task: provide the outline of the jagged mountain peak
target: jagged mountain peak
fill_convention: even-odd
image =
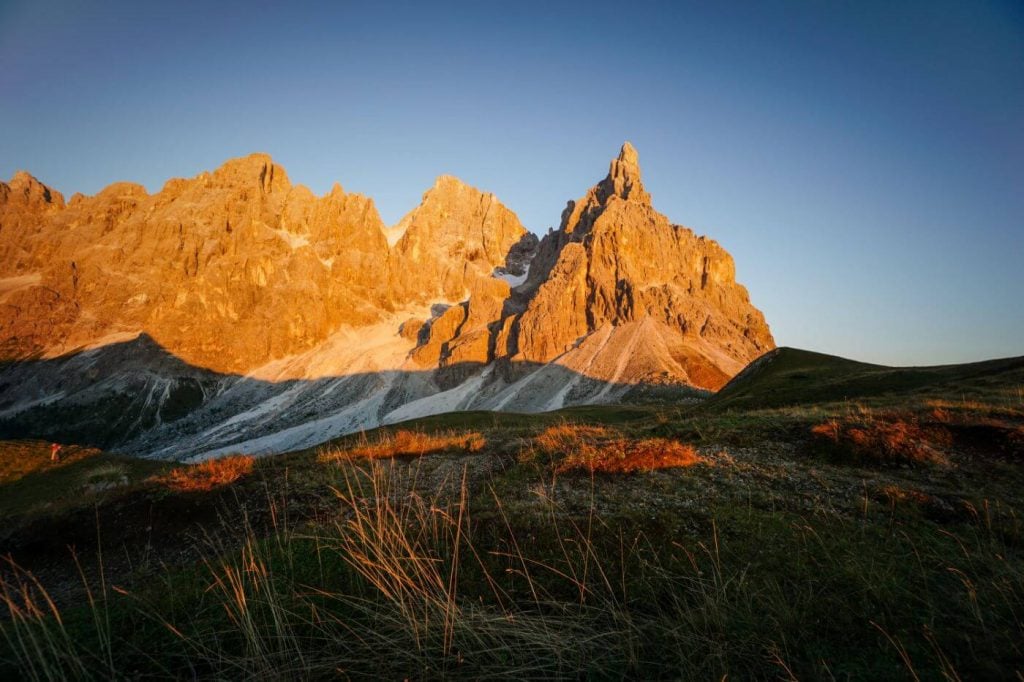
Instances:
[[[602,205],[606,204],[610,197],[614,196],[624,200],[631,200],[638,203],[649,204],[651,200],[642,183],[638,152],[628,141],[623,144],[617,157],[611,161],[607,177],[598,186],[598,199]]]
[[[456,176],[449,174],[442,174],[437,176],[431,188],[427,190],[428,192],[432,190],[448,188],[459,188],[476,189]]]
[[[490,277],[496,268],[505,266],[510,250],[528,233],[515,214],[491,193],[482,191],[452,175],[441,175],[423,195],[421,203],[385,232],[397,258],[408,265],[393,272],[392,289],[402,292],[412,300],[426,302],[430,299],[452,301],[463,300],[477,279]]]
[[[28,204],[44,204],[54,208],[62,208],[64,204],[64,199],[61,193],[48,186],[26,171],[18,170],[12,176],[8,183],[0,183],[0,200],[10,200],[14,199]]]
[[[433,184],[422,193],[420,203],[404,215],[399,222],[387,229],[395,233],[404,233],[405,229],[413,218],[422,213],[453,202],[460,203],[468,201],[496,200],[493,194],[479,189],[456,176],[449,174],[441,174],[435,177]]]
[[[642,184],[638,152],[627,140],[622,146],[617,156],[611,160],[607,176],[596,184],[579,201],[569,201],[562,214],[559,231],[565,235],[572,235],[571,239],[578,239],[587,233],[596,220],[613,201],[620,200],[649,208],[651,204],[651,197]]]
[[[149,196],[148,192],[144,186],[140,184],[131,182],[121,181],[109,184],[98,192],[93,198],[121,197],[126,196],[145,197]]]
[[[264,193],[279,192],[284,192],[291,188],[291,183],[285,170],[282,166],[274,162],[270,155],[266,153],[259,152],[228,160],[219,166],[210,176],[214,184],[232,186],[247,186],[255,183]]]
[[[69,211],[58,211],[49,204],[7,200],[0,204],[0,279],[12,277],[12,285],[0,289],[0,302],[14,312],[0,323],[0,342],[8,359],[39,353],[57,354],[112,333],[146,332],[184,360],[220,372],[244,372],[260,364],[313,348],[341,326],[373,324],[397,308],[464,299],[480,280],[491,278],[526,232],[513,212],[489,195],[452,176],[441,176],[403,223],[404,243],[392,246],[399,236],[384,227],[372,198],[345,192],[338,183],[322,198],[290,181],[284,169],[264,152],[227,160],[215,170],[186,179],[169,179],[159,192],[150,196],[140,184],[114,183],[93,197],[78,196]],[[43,192],[43,185],[25,176],[16,176],[14,189],[18,195]]]
[[[450,175],[441,175],[396,226],[385,229],[372,199],[334,187],[321,198],[295,184],[267,153],[240,157],[190,179],[171,179],[153,196],[132,183],[116,183],[93,197],[76,197],[68,210],[52,190],[49,201],[0,200],[0,359],[76,357],[13,369],[9,385],[25,387],[25,403],[60,406],[65,398],[85,406],[110,402],[106,387],[134,386],[129,393],[147,396],[131,408],[135,432],[120,434],[109,443],[164,457],[187,451],[277,451],[416,415],[468,408],[537,411],[573,404],[618,401],[643,382],[691,392],[718,386],[774,343],[762,317],[735,279],[732,259],[719,245],[682,229],[654,210],[642,183],[638,152],[627,141],[609,165],[607,174],[566,210],[561,227],[539,243],[499,199]],[[145,334],[183,364],[162,363],[152,371],[123,361],[116,340]],[[43,198],[43,184],[20,175],[0,191]],[[71,352],[82,348],[109,348],[100,378],[89,375],[93,356]],[[182,413],[176,391],[199,404],[172,425],[163,423]],[[291,386],[296,392],[286,405],[270,408]],[[51,381],[35,381],[35,372],[52,372]],[[259,419],[264,401],[273,419]]]
[[[639,163],[639,156],[635,148],[628,141],[623,144],[617,157],[611,162],[608,175],[605,181],[606,191],[609,195],[614,195],[626,200],[632,199],[643,202],[650,203],[650,197],[643,188]]]
[[[24,170],[16,170],[13,174],[8,184],[13,188],[19,188],[27,187],[38,184],[38,185],[42,185],[42,183],[30,173]]]
[[[526,285],[532,298],[516,324],[516,350],[526,361],[549,362],[579,346],[580,342],[607,326],[616,327],[649,319],[658,324],[641,324],[642,335],[662,336],[662,326],[686,341],[668,344],[664,347],[684,349],[664,370],[690,384],[715,389],[744,364],[775,345],[761,313],[751,305],[746,290],[736,282],[733,258],[712,240],[706,240],[674,225],[654,209],[641,181],[638,153],[627,141],[611,164],[608,175],[578,200],[567,204],[559,231],[544,237]]]
[[[624,141],[620,149],[619,155],[616,160],[638,168],[638,153],[634,146],[628,141]]]

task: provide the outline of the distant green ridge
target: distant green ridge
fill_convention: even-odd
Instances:
[[[908,393],[925,387],[1011,373],[1006,379],[1019,382],[1024,371],[1024,356],[963,364],[920,367],[887,367],[789,347],[780,347],[763,355],[749,365],[703,405],[704,409],[765,408],[853,399],[889,394]]]

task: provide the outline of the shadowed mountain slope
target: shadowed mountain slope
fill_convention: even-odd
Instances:
[[[559,408],[564,404],[599,404],[650,398],[653,388],[639,384],[607,382],[576,373],[558,364],[513,363],[508,372],[520,378],[508,382],[490,368],[453,366],[473,378],[449,388],[439,384],[437,372],[413,369],[385,370],[343,361],[349,372],[306,379],[272,378],[216,372],[187,364],[145,335],[137,338],[52,359],[8,362],[0,366],[0,438],[35,438],[100,447],[118,453],[168,460],[201,459],[232,453],[270,454],[314,446],[342,435],[425,416],[455,411],[488,410],[527,413]],[[668,394],[676,401],[693,402],[707,395],[703,391],[676,388]]]

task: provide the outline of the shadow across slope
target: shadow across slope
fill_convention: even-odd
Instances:
[[[611,383],[581,374],[556,363],[464,363],[439,370],[392,369],[304,379],[269,380],[246,375],[228,374],[190,365],[144,334],[134,339],[49,359],[9,362],[0,365],[0,438],[38,438],[97,447],[120,453],[162,459],[178,459],[240,452],[267,454],[313,446],[339,436],[413,418],[462,410],[491,410],[532,413],[574,405],[623,402],[636,398],[693,400],[707,394],[683,385]],[[446,378],[453,374],[465,379],[453,387]]]

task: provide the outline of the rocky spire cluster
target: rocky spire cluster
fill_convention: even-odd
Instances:
[[[652,377],[713,389],[773,344],[767,325],[735,278],[733,260],[717,243],[673,223],[656,211],[642,182],[638,153],[627,141],[610,164],[608,174],[563,212],[559,228],[538,241],[494,195],[481,192],[450,176],[440,176],[417,207],[392,228],[385,227],[372,200],[336,186],[321,198],[289,179],[286,171],[263,153],[235,159],[190,179],[173,179],[152,196],[142,186],[119,182],[88,198],[77,194],[66,205],[61,194],[21,171],[0,189],[0,348],[7,359],[63,353],[140,331],[185,362],[223,372],[244,373],[269,362],[314,349],[340,328],[358,328],[433,305],[435,313],[404,320],[402,334],[411,344],[408,366],[435,371],[442,386],[454,385],[484,366],[497,362],[506,380],[513,381],[519,369],[556,361],[605,381],[635,381]]]

